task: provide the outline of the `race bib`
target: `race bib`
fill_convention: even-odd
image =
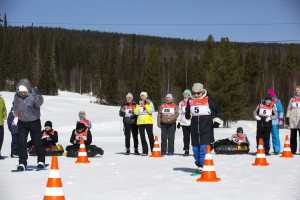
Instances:
[[[291,104],[292,108],[296,108],[296,109],[300,108],[300,99],[298,98],[296,98],[292,100]]]
[[[211,112],[208,105],[194,105],[196,106],[191,106],[191,112],[193,116],[208,115],[212,114],[211,113]]]
[[[132,116],[133,112],[133,110],[131,109],[125,109],[125,116],[128,117]]]
[[[175,114],[175,108],[163,108],[162,110],[162,114]]]
[[[270,109],[264,108],[260,108],[259,112],[259,116],[268,117],[272,116],[272,110]]]
[[[140,115],[147,115],[147,112],[144,106],[140,107]]]

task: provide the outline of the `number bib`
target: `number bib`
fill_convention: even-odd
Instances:
[[[140,109],[140,115],[147,115],[148,114],[144,106],[141,106]]]
[[[293,98],[291,102],[291,104],[292,108],[299,109],[300,107],[300,98]]]
[[[191,100],[190,104],[191,106],[191,112],[192,116],[211,115],[211,111],[209,107],[208,101],[208,97],[206,97],[202,99],[195,99]]]
[[[175,114],[175,110],[176,106],[175,104],[162,104],[161,107],[161,113],[165,115],[173,115]]]
[[[261,103],[259,110],[259,114],[258,112],[259,116],[265,117],[269,117],[272,116],[272,107],[270,106],[262,105]]]
[[[125,116],[128,117],[132,116],[133,114],[134,106],[132,105],[128,105],[130,106],[125,106]]]

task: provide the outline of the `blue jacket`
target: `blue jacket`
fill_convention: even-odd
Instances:
[[[280,118],[282,121],[284,117],[284,109],[281,102],[277,97],[273,97],[273,99],[275,102],[275,106],[277,113],[278,118],[277,119],[273,119],[272,121],[272,125],[278,125],[279,123]]]

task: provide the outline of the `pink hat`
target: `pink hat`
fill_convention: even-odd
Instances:
[[[276,93],[274,89],[273,88],[269,88],[267,91],[268,95],[272,97],[275,97],[276,95]]]

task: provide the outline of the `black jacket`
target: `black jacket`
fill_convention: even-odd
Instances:
[[[43,143],[44,142],[48,142],[49,144],[49,142],[53,144],[56,144],[58,141],[58,135],[57,131],[56,131],[52,129],[52,130],[49,131],[43,130],[41,134],[42,134],[42,136],[45,134],[49,136],[48,140],[47,138],[42,138]]]
[[[76,130],[74,129],[72,132],[71,138],[70,139],[70,143],[74,144],[78,144],[81,142],[78,140],[76,140],[76,133],[75,135]],[[84,141],[85,145],[90,145],[92,142],[92,135],[89,129],[87,131],[87,139]]]
[[[129,106],[130,104],[131,103],[126,103],[122,105],[119,111],[119,116],[122,117],[123,117],[123,121],[124,125],[132,125],[136,124],[137,120],[137,116],[133,113],[132,114],[130,117],[126,116],[126,114],[123,109],[125,106]],[[134,102],[132,102],[131,105],[135,106],[138,105]]]

